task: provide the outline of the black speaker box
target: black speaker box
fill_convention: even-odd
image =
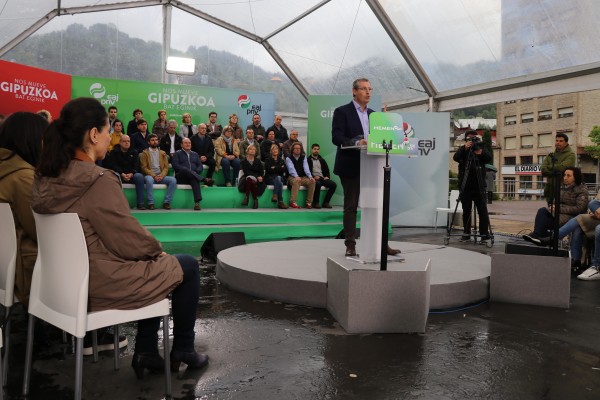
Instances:
[[[203,259],[212,262],[216,262],[216,257],[219,252],[228,248],[246,244],[245,239],[245,234],[242,232],[216,232],[210,234],[201,247],[201,255]]]
[[[519,254],[524,255],[547,256],[552,256],[552,249],[547,247],[542,247],[538,246],[519,243],[505,243],[505,254]],[[564,249],[559,249],[557,255],[557,256],[562,257],[569,257],[569,252]]]

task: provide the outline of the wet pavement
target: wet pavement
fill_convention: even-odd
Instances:
[[[196,350],[207,352],[211,358],[209,366],[200,371],[184,370],[173,376],[174,399],[508,399],[600,399],[600,282],[583,282],[572,278],[570,310],[488,302],[462,309],[430,314],[425,334],[389,334],[347,335],[326,310],[262,300],[230,291],[215,280],[213,267],[203,266],[202,297],[198,309]],[[130,366],[135,330],[132,324],[122,327],[131,342],[120,354],[121,371],[112,371],[112,352],[101,353],[99,363],[94,364],[90,356],[84,359],[84,399],[161,399],[164,391],[163,375],[148,375],[138,382]],[[31,399],[70,399],[73,395],[74,362],[71,354],[63,355],[61,347],[52,339],[50,344],[36,346]],[[494,246],[490,249],[480,245],[450,241],[450,245],[485,253],[503,251],[503,246],[516,232],[501,232],[498,216],[516,215],[503,221],[528,223],[540,205],[530,204],[512,205],[523,212],[510,211],[502,201],[492,219],[497,234]],[[26,322],[22,311],[17,310],[12,339],[15,344],[10,363],[8,394],[16,400],[21,390]],[[445,231],[418,228],[395,228],[391,240],[441,244]],[[197,252],[198,246],[194,243],[189,249]]]

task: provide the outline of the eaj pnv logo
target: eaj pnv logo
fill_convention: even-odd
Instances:
[[[111,94],[107,95],[107,91],[105,87],[99,82],[95,82],[90,85],[89,90],[90,95],[96,99],[97,99],[104,105],[114,105],[118,102],[119,94]]]
[[[243,94],[238,97],[238,103],[239,107],[243,109],[247,109],[250,105],[251,103],[249,95]]]
[[[104,97],[106,93],[106,89],[104,87],[101,83],[94,83],[90,86],[89,91],[90,95],[97,99],[103,98]]]

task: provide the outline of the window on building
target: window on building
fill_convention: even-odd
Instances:
[[[520,188],[523,189],[532,189],[533,187],[533,176],[520,176]]]
[[[505,137],[505,143],[504,148],[508,150],[509,149],[516,149],[516,145],[517,141],[516,142],[516,137]]]
[[[538,148],[547,147],[552,147],[554,144],[554,136],[550,133],[540,133],[538,136]]]
[[[516,157],[504,157],[504,165],[512,166],[516,165]]]
[[[534,136],[532,135],[528,135],[526,136],[521,136],[521,148],[525,149],[528,148],[533,148],[534,146]]]
[[[517,120],[516,114],[512,116],[505,116],[504,121],[505,125],[512,125],[516,124]]]
[[[552,118],[552,110],[546,110],[542,111],[539,111],[538,114],[538,121],[547,120],[551,120]]]
[[[520,161],[522,165],[529,165],[533,164],[533,156],[520,156]]]
[[[505,101],[504,104],[509,104],[516,103],[516,100],[513,100],[509,101]]]
[[[513,177],[506,177],[504,180],[503,184],[504,188],[504,193],[507,198],[514,198],[515,196],[515,178]]]
[[[573,107],[565,107],[563,108],[559,108],[558,111],[558,118],[564,118],[573,116]]]
[[[524,113],[526,114],[521,114],[521,122],[524,123],[529,123],[534,121],[534,114],[532,113]]]
[[[538,164],[542,164],[546,156],[547,155],[538,155]]]

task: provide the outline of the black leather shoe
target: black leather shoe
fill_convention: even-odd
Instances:
[[[387,254],[393,256],[394,256],[401,253],[401,250],[391,248],[388,244],[387,249]]]
[[[144,369],[148,369],[152,372],[160,372],[164,371],[164,360],[159,354],[155,353],[135,353],[132,360],[132,366],[138,379],[142,379],[144,374]]]
[[[181,363],[186,364],[189,369],[198,369],[203,367],[208,364],[208,357],[206,354],[193,351],[191,352],[183,352],[175,350],[172,350],[170,354],[171,370],[173,372],[177,372],[179,369]]]

